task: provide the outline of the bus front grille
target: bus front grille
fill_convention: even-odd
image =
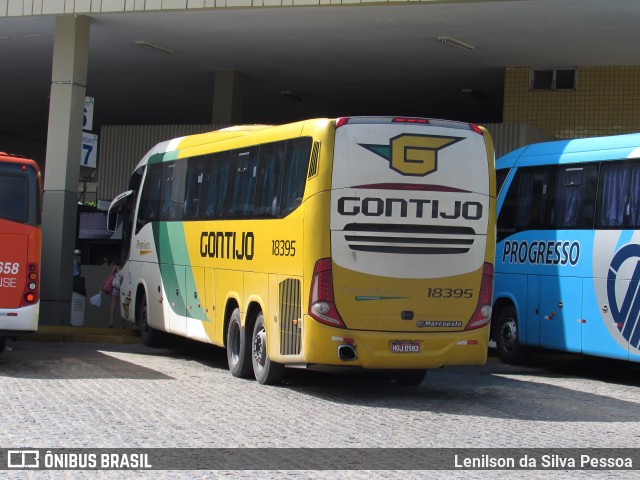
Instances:
[[[296,355],[301,353],[301,300],[300,296],[301,288],[300,280],[294,279],[287,279],[279,284],[279,305],[280,327],[280,353],[283,355]]]

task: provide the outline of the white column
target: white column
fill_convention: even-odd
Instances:
[[[53,61],[44,186],[44,196],[42,222],[43,233],[41,306],[40,311],[40,323],[46,325],[69,324],[71,309],[73,262],[73,253],[75,245],[79,175],[82,143],[82,122],[87,79],[90,18],[85,16],[58,16],[56,20],[53,50]]]

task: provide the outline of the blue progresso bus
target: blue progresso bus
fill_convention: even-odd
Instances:
[[[496,160],[498,196],[497,240],[494,295],[491,333],[501,361],[518,365],[525,362],[532,347],[640,362],[640,134],[623,135],[542,143],[525,146]]]

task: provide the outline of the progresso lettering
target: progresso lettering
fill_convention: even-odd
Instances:
[[[576,241],[534,241],[529,242],[527,241],[505,241],[502,256],[502,263],[519,264],[548,265],[575,266],[579,262],[580,254],[580,243]]]
[[[252,260],[254,255],[255,241],[253,232],[210,232],[201,232],[200,247],[200,253],[202,257],[218,258],[225,259]]]
[[[463,218],[467,220],[478,220],[482,218],[483,212],[483,207],[481,203],[472,201],[455,201],[445,206],[441,205],[440,200],[385,198],[366,197],[362,199],[358,197],[341,197],[338,201],[338,213],[347,216],[354,216],[360,214],[371,217],[396,217],[405,218],[411,216],[417,218],[433,218],[454,219]]]

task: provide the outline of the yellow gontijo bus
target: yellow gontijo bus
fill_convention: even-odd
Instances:
[[[113,229],[117,210],[124,214],[121,315],[139,326],[144,343],[154,345],[162,331],[225,347],[231,373],[239,378],[254,375],[260,383],[278,383],[284,375],[284,366],[344,366],[386,370],[400,383],[415,384],[422,382],[426,369],[450,365],[482,365],[486,360],[492,295],[495,240],[495,195],[494,156],[491,138],[483,128],[465,123],[418,118],[354,117],[310,120],[275,127],[259,126],[236,127],[170,140],[155,146],[136,167],[128,190],[112,201],[109,217]]]

